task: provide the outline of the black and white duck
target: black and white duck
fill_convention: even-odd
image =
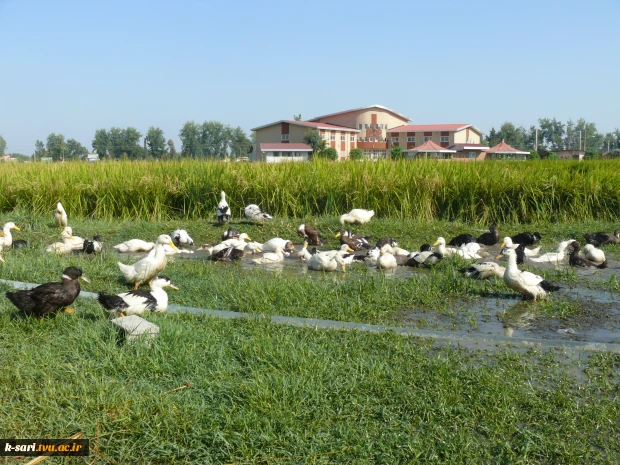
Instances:
[[[90,255],[99,253],[102,251],[103,243],[101,236],[97,234],[93,238],[92,240],[85,239],[83,245],[82,249],[76,249],[72,250],[73,253],[80,254],[86,254]]]
[[[236,248],[235,246],[228,246],[227,248],[223,249],[211,254],[210,259],[212,261],[227,262],[231,262],[240,260],[244,255],[244,250]]]
[[[230,209],[228,204],[226,200],[226,195],[224,191],[221,191],[221,199],[216,208],[216,214],[218,223],[229,222],[231,217],[230,213]]]
[[[13,292],[6,292],[6,297],[19,309],[27,315],[36,315],[41,317],[48,313],[62,309],[69,314],[75,310],[66,307],[72,304],[80,293],[80,288],[79,279],[89,282],[87,278],[82,274],[82,270],[77,267],[68,267],[63,272],[61,282],[48,283],[40,285],[32,289],[24,290],[20,290]]]
[[[583,257],[579,256],[579,252],[581,247],[578,241],[571,241],[566,248],[566,252],[568,253],[568,257],[569,265],[573,267],[579,267],[588,268],[595,267],[601,269],[607,268],[608,265],[607,260],[605,260],[599,264],[591,261]]]
[[[312,226],[306,224],[302,224],[298,227],[297,231],[299,235],[307,240],[309,245],[318,246],[323,245],[323,241],[320,234],[317,229]]]
[[[98,298],[99,303],[113,314],[118,314],[119,316],[134,315],[141,315],[147,312],[161,313],[168,309],[168,296],[166,292],[163,288],[168,287],[178,290],[176,286],[172,284],[169,278],[165,276],[156,276],[150,283],[150,290],[134,290],[115,295],[108,295],[102,292],[99,293]]]
[[[356,251],[364,249],[369,249],[372,247],[369,241],[372,239],[368,236],[365,236],[354,234],[348,229],[341,229],[335,236],[340,239],[340,243],[348,245],[352,249]]]
[[[533,299],[534,301],[545,298],[548,292],[556,291],[561,288],[539,276],[527,271],[519,270],[516,261],[516,253],[514,249],[504,248],[502,252],[498,257],[499,259],[502,255],[507,258],[508,262],[503,278],[505,283],[509,288],[521,293],[524,299]]]
[[[542,236],[540,232],[525,232],[517,234],[511,237],[512,242],[516,244],[523,244],[527,246],[533,245],[541,240]]]
[[[231,239],[239,239],[240,234],[239,231],[233,228],[228,228],[222,235],[222,241],[225,241]]]
[[[476,242],[476,238],[473,235],[469,234],[462,234],[455,237],[448,242],[447,245],[459,247],[464,244],[472,243]]]
[[[251,204],[246,206],[244,210],[244,214],[245,218],[254,223],[262,222],[262,223],[267,220],[274,218],[266,212],[262,210],[255,204]]]

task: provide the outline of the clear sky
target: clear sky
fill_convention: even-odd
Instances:
[[[133,126],[144,134],[150,126],[160,127],[180,150],[178,134],[184,122],[216,120],[246,129],[301,114],[304,119],[348,109],[380,104],[411,117],[413,123],[472,123],[485,133],[507,121],[528,127],[540,117],[593,121],[601,133],[620,127],[620,0],[424,1],[222,1],[138,1],[0,0],[0,134],[7,140],[7,152],[33,154],[35,141],[55,132],[78,140],[89,149],[96,129]]]

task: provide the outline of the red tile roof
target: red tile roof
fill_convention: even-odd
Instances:
[[[488,150],[487,149],[487,153],[506,154],[528,154],[530,152],[520,151],[511,146],[507,144],[503,141]]]
[[[453,153],[457,151],[446,148],[440,146],[430,140],[412,149],[405,150],[405,152],[434,152],[449,153]]]
[[[486,150],[490,148],[486,145],[482,144],[464,143],[456,143],[452,145],[447,148],[453,149],[458,151],[460,150],[467,149],[482,150]]]
[[[358,129],[324,123],[316,122],[305,121],[291,120],[282,120],[272,123],[250,129],[253,131],[279,124],[284,123],[312,128],[319,129],[335,130],[345,132],[360,132]]]
[[[311,145],[300,143],[260,143],[260,150],[264,152],[265,151],[312,151]]]
[[[388,130],[388,132],[421,132],[444,131],[457,131],[462,130],[467,128],[471,128],[475,131],[481,134],[480,130],[474,126],[470,124],[431,124],[429,125],[407,125],[401,126],[394,128]]]

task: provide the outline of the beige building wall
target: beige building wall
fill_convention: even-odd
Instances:
[[[469,137],[467,134],[467,129],[464,129],[455,133],[454,136],[454,141],[451,143],[461,143],[480,144],[481,135],[475,131],[472,127],[469,128]]]

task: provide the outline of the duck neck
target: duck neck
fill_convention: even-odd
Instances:
[[[511,254],[507,256],[507,265],[506,269],[510,271],[514,270],[518,270],[516,254]]]

